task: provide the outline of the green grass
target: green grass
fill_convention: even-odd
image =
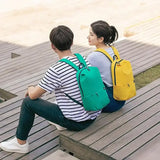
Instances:
[[[159,78],[160,78],[160,64],[158,65],[157,65],[139,74],[134,77],[135,79],[136,88],[137,90],[141,88],[155,80]]]

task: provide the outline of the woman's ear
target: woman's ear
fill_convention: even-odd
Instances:
[[[104,40],[104,37],[100,37],[99,39],[98,37],[98,40],[101,44]]]

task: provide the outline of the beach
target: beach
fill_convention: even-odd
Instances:
[[[106,0],[67,0],[48,0],[44,1],[40,0],[29,0],[31,1],[23,0],[0,0],[0,39],[1,41],[13,43],[25,46],[32,46],[49,40],[49,33],[52,28],[58,25],[66,25],[70,27],[73,31],[75,35],[75,44],[88,45],[87,38],[89,27],[92,22],[101,19],[107,21],[110,25],[114,25],[118,30],[120,39],[124,37],[124,32],[129,28],[133,26],[153,18],[160,16],[160,1],[158,0],[150,1],[152,0],[136,0],[132,1],[122,0],[117,1],[115,0],[110,1]]]

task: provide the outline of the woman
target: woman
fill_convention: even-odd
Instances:
[[[90,63],[93,66],[98,67],[99,70],[101,74],[102,79],[106,87],[107,92],[110,99],[110,103],[105,107],[103,108],[102,112],[113,112],[118,110],[124,106],[125,102],[126,101],[118,101],[113,98],[113,86],[111,72],[111,63],[109,59],[102,53],[97,51],[93,51],[87,58],[87,59]],[[89,36],[87,37],[88,39],[89,45],[94,46],[98,49],[99,48],[101,48],[107,51],[112,58],[114,55],[114,53],[111,47],[114,41],[116,41],[118,38],[118,33],[115,27],[113,26],[111,26],[107,23],[104,21],[100,20],[91,24],[89,32]]]

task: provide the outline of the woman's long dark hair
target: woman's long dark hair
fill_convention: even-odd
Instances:
[[[104,21],[100,20],[98,21],[97,21],[91,24],[91,27],[93,31],[97,36],[98,38],[103,37],[104,39],[104,43],[110,46],[112,43],[118,39],[118,33],[117,29],[113,26],[111,26],[107,23]]]

